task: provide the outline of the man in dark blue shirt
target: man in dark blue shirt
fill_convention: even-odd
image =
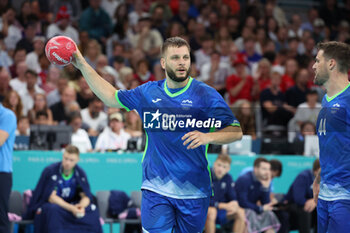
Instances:
[[[288,192],[285,198],[288,202],[290,218],[292,227],[298,229],[300,233],[309,233],[312,227],[316,227],[316,204],[313,199],[313,194],[312,185],[316,175],[320,169],[320,163],[318,159],[314,161],[312,171],[311,169],[302,171],[295,179],[290,187]]]
[[[273,206],[275,203],[270,201],[270,185],[272,176],[271,175],[271,164],[266,158],[261,157],[254,160],[254,170],[246,173],[242,175],[237,179],[236,183],[235,188],[237,195],[237,199],[241,207],[245,208],[246,216],[249,222],[248,227],[248,232],[262,232],[262,231],[270,233],[277,232],[280,227],[279,221],[274,213],[272,212]]]
[[[237,196],[234,187],[234,182],[230,174],[228,174],[229,170],[230,170],[231,160],[230,156],[225,154],[219,154],[214,164],[215,165],[211,168],[212,180],[212,187],[215,195],[211,198],[206,221],[205,228],[205,233],[215,233],[215,228],[217,224],[223,225],[227,223],[231,220],[234,220],[234,223],[232,231],[236,233],[241,233],[245,232],[246,225],[245,224],[245,214],[244,209],[240,208],[237,201]]]

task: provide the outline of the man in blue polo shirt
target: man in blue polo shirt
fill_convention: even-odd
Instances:
[[[10,110],[4,107],[0,103],[0,233],[10,233],[10,226],[7,214],[8,212],[8,203],[10,195],[12,184],[12,157],[13,149],[15,138],[15,131],[17,127],[16,118],[15,114]]]

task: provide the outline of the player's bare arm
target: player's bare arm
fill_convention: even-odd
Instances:
[[[115,97],[115,95],[116,89],[99,75],[97,73],[86,61],[78,49],[77,50],[73,55],[74,57],[72,63],[75,67],[81,71],[88,84],[91,89],[105,104],[110,107],[122,108],[122,107],[118,102]]]
[[[243,135],[241,128],[236,126],[229,126],[215,132],[205,133],[203,133],[199,131],[193,131],[186,134],[181,138],[184,140],[183,146],[189,144],[186,149],[194,149],[202,145],[205,145],[209,143],[212,144],[225,144],[233,142],[241,139]]]
[[[321,168],[318,174],[317,174],[313,183],[313,197],[314,201],[316,204],[317,205],[318,200],[318,196],[320,189],[320,184],[321,176],[320,178]]]

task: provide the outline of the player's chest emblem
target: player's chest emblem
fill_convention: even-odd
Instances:
[[[181,106],[189,107],[192,107],[193,105],[193,101],[189,99],[184,99],[183,101],[182,99]]]
[[[225,189],[226,187],[226,183],[221,183],[221,189]]]
[[[63,188],[62,191],[62,197],[64,198],[69,197],[71,190],[68,186],[67,188]]]

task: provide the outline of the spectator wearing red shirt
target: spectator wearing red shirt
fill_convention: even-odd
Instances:
[[[295,81],[296,74],[298,70],[298,65],[297,61],[293,58],[289,58],[286,62],[285,67],[285,73],[282,77],[280,88],[283,93],[287,92],[285,91],[287,90],[295,85]]]
[[[234,65],[236,72],[237,73],[232,75],[228,77],[227,78],[226,83],[226,87],[229,94],[229,100],[230,104],[234,104],[237,100],[241,99],[245,99],[251,101],[254,88],[254,81],[252,77],[246,73],[246,69],[247,63],[244,59],[240,57],[240,58],[236,59],[233,65]]]
[[[134,78],[141,84],[143,84],[149,81],[155,81],[155,76],[150,72],[149,65],[148,61],[144,59],[141,59],[137,64],[137,69],[135,75],[134,73]]]

